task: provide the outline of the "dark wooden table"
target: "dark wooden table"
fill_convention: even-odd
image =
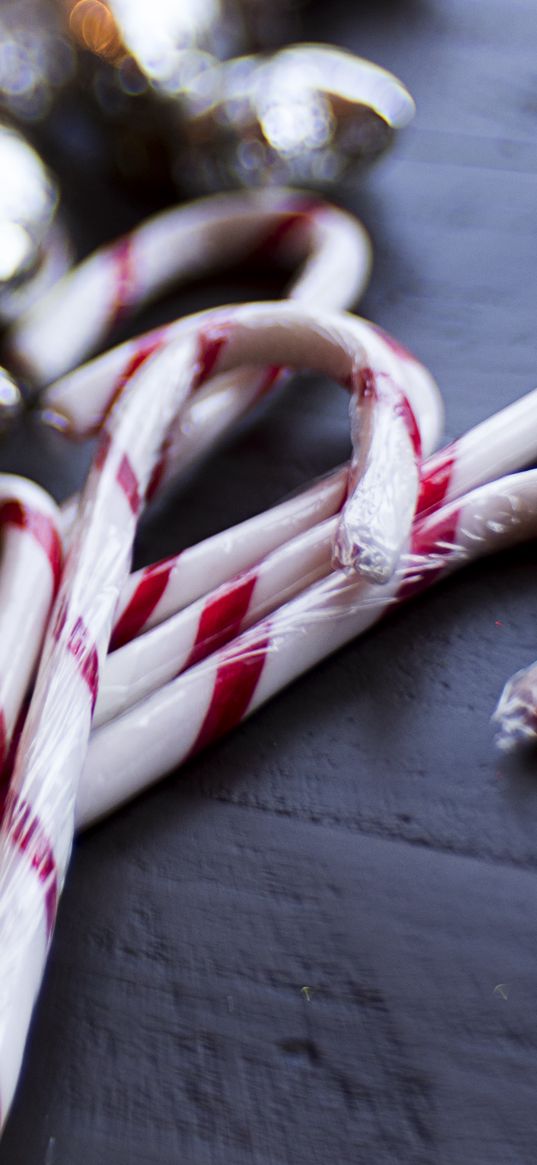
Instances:
[[[534,756],[510,766],[495,754],[489,719],[505,677],[537,655],[536,550],[532,547],[473,568],[415,603],[294,685],[227,739],[77,843],[16,1102],[0,1148],[1,1165],[370,1165],[533,1165],[537,1157],[537,941],[534,922],[537,887],[537,776]],[[307,35],[348,46],[399,73],[415,95],[419,113],[393,153],[349,200],[373,233],[376,269],[362,312],[388,327],[430,365],[445,393],[447,435],[453,436],[537,383],[537,7],[534,0],[413,0],[351,5],[313,3],[305,15]],[[346,455],[346,407],[327,383],[291,386],[263,416],[251,420],[164,508],[142,536],[140,554],[152,559],[264,506]],[[64,495],[81,474],[81,454],[66,454],[28,423],[2,455],[2,465],[33,473]],[[139,208],[96,178],[67,196],[88,245],[134,219]]]

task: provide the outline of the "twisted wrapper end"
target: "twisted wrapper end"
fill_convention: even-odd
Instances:
[[[530,669],[522,669],[509,679],[505,685],[496,709],[490,721],[499,728],[495,738],[495,745],[504,753],[511,753],[521,746],[531,746],[537,744],[537,706],[535,702],[535,696],[537,676],[537,665]]]

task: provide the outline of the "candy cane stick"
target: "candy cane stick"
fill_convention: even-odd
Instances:
[[[148,569],[142,576],[139,595],[134,589],[127,617],[120,616],[118,641],[124,642],[142,628],[141,619],[149,612],[146,625],[161,625],[108,657],[96,716],[96,725],[111,719],[204,656],[289,598],[285,588],[292,586],[303,590],[308,573],[321,564],[327,572],[326,540],[334,536],[336,525],[334,521],[315,526],[307,533],[286,543],[247,572],[243,572],[207,595],[203,586],[204,597],[183,610],[193,593],[181,596],[180,577],[181,557]],[[534,406],[534,393],[503,411],[461,438],[457,444],[461,452],[460,464],[456,462],[458,473],[453,473],[448,488],[455,491],[464,481],[476,481],[481,473],[488,473],[500,456],[512,460],[511,436]],[[423,466],[422,502],[428,500],[428,484],[435,480],[440,455],[432,455]],[[218,565],[218,550],[213,554],[210,540],[194,548],[204,560],[203,579],[211,576],[212,561]],[[159,606],[158,593],[151,585],[166,586],[166,569],[176,570],[175,584],[163,592],[168,604]],[[494,434],[501,434],[507,449],[495,448]],[[169,618],[172,604],[179,613]],[[143,578],[149,583],[144,597]],[[132,575],[128,587],[136,586]],[[448,458],[454,459],[451,445]],[[520,430],[526,434],[527,424]]]
[[[230,569],[227,574],[227,599],[233,614],[232,597],[236,593],[243,601],[255,571],[232,582],[233,571],[258,563],[263,571],[266,563],[258,561],[273,547],[261,546],[257,530],[263,536],[265,525],[279,519],[280,507],[198,545],[178,556],[131,575],[120,602],[114,642],[119,647],[145,630],[161,623],[159,635],[143,636],[124,653],[111,654],[107,662],[96,722],[110,718],[140,698],[182,670],[188,657],[181,633],[197,638],[203,635],[203,610],[210,611],[211,634],[227,636],[229,609],[217,593],[207,594],[206,579],[211,578],[215,586],[224,582],[222,547],[228,545]],[[535,390],[482,423],[424,462],[419,507],[429,510],[435,507],[435,500],[444,491],[447,501],[501,471],[515,469],[537,454],[537,435],[533,435],[537,394]],[[521,712],[523,694],[530,702],[523,735],[537,731],[537,715],[533,729],[533,708],[537,706],[537,690],[531,695],[531,682],[536,671],[519,674],[502,699],[500,716],[507,717],[513,707],[514,734]],[[313,487],[312,497],[316,490],[331,491],[324,499],[335,514],[343,498],[336,487],[344,482],[344,470]],[[294,554],[300,554],[300,541],[288,541],[287,528],[280,544],[282,561],[290,554],[289,569],[293,569]],[[233,540],[251,536],[252,559],[234,558]],[[305,528],[330,515],[326,509],[314,516],[307,509],[299,514]],[[309,500],[309,492],[284,504],[286,515]],[[203,594],[205,598],[174,622],[170,617]],[[243,628],[253,621],[250,605],[243,610]],[[280,602],[276,586],[270,596],[274,608]],[[310,565],[305,557],[302,568],[307,571]],[[218,610],[223,615],[220,622],[216,619]]]
[[[336,554],[343,568],[356,569],[379,581],[389,577],[410,527],[416,503],[419,457],[429,451],[437,438],[441,404],[430,374],[408,352],[404,353],[365,321],[351,316],[330,318],[327,313],[316,333],[314,358],[319,369],[352,387],[358,376],[361,390],[353,395],[354,429],[359,421],[363,431],[357,456],[351,465],[352,511],[349,499],[336,543]],[[288,303],[268,308],[263,304],[243,306],[230,334],[228,324],[229,309],[218,309],[182,320],[168,327],[159,342],[168,347],[202,324],[207,330],[201,365],[204,379],[235,366],[234,347],[238,342],[246,364],[260,359],[256,336],[257,322],[265,328],[268,314],[275,317],[274,343],[265,349],[277,366],[283,364],[284,351],[289,351],[289,363],[297,366],[304,357],[301,327],[308,314],[296,305]],[[128,365],[128,346],[123,345],[61,379],[46,392],[46,402],[69,419],[80,398],[91,398],[100,414],[108,408],[116,376],[123,376]],[[343,334],[351,335],[371,359],[341,360]],[[292,336],[280,330],[284,319]]]
[[[0,782],[10,743],[37,660],[53,598],[58,584],[62,557],[59,529],[60,513],[53,500],[37,485],[17,476],[0,474],[0,525],[2,544],[0,571]]]
[[[31,1011],[40,982],[72,842],[74,797],[87,742],[97,690],[100,661],[107,648],[115,600],[128,570],[129,557],[140,503],[159,444],[171,419],[177,393],[189,391],[195,357],[195,342],[185,342],[181,352],[167,353],[158,362],[158,375],[152,385],[147,371],[142,387],[155,389],[150,401],[135,392],[118,411],[103,439],[87,483],[51,626],[48,632],[31,705],[19,747],[0,835],[0,1109],[4,1119],[14,1091]]]
[[[338,521],[337,517],[318,524],[265,557],[257,566],[240,574],[143,635],[108,655],[105,665],[94,720],[96,726],[115,718],[126,709],[223,645],[251,625],[331,570],[332,546]]]
[[[460,496],[477,485],[527,466],[537,457],[537,388],[505,407],[430,457],[423,469],[418,509],[423,512],[455,497]]]
[[[264,556],[313,524],[336,513],[342,504],[349,470],[345,467],[280,505],[160,562],[131,574],[123,590],[116,615],[113,645],[118,648],[135,636],[157,624],[207,592],[207,579],[215,588],[240,571],[251,567]],[[480,424],[423,462],[418,511],[424,512],[498,476],[522,468],[537,456],[537,434],[534,423],[537,400],[536,389]]]
[[[349,321],[305,313],[288,304],[226,309],[218,318],[220,331],[214,332],[215,313],[201,313],[179,340],[156,353],[133,377],[130,388],[118,401],[103,435],[85,490],[18,752],[0,833],[0,1109],[4,1120],[14,1091],[31,1012],[40,983],[72,842],[76,792],[88,740],[101,663],[110,637],[114,607],[127,574],[137,518],[161,444],[174,415],[224,350],[223,368],[231,368],[254,357],[265,363],[271,351],[282,364],[306,366],[350,383],[357,394],[363,394],[362,370],[387,346],[364,325],[358,328]],[[433,437],[439,419],[435,386],[423,371],[411,378],[425,437]],[[409,406],[406,397],[396,390],[392,398]],[[401,417],[394,411],[393,424],[400,427]]]
[[[533,418],[537,397],[534,391],[474,428],[443,451],[432,455],[424,465],[420,503],[426,510],[442,488],[449,498],[500,470],[516,468],[537,453],[537,440],[533,435]],[[130,705],[156,687],[180,672],[188,656],[180,633],[195,635],[202,622],[204,604],[200,603],[178,619],[177,625],[171,619],[157,636],[145,636],[123,656],[121,652],[112,655],[107,662],[96,723],[117,715],[120,700],[123,706]],[[186,593],[181,594],[181,572],[182,556],[148,568],[137,577],[131,576],[120,617],[118,643],[123,643],[146,627],[153,626],[198,596],[201,591],[192,588],[186,568]],[[524,736],[534,732],[537,692],[531,698],[531,680],[537,673],[536,668],[533,674],[520,673],[511,698],[515,717],[520,715],[522,691],[531,700]],[[221,562],[220,543],[236,533],[232,530],[218,537],[212,554],[211,539],[186,552],[186,564],[190,563],[189,554],[198,553],[203,564],[199,579],[206,579]],[[212,634],[226,635],[226,604],[222,604],[223,622],[216,626],[215,613],[219,608],[219,594],[213,594],[204,601],[211,613]],[[236,592],[244,598],[251,576],[246,580],[238,579],[234,587],[228,583],[227,601]],[[256,522],[263,522],[270,518],[270,512],[247,523],[254,535]],[[501,715],[505,715],[507,692],[501,707]],[[276,606],[278,595],[274,589],[273,600]],[[242,625],[247,626],[245,610]]]
[[[153,627],[243,571],[251,568],[268,554],[339,511],[347,494],[348,466],[343,466],[293,497],[229,529],[216,534],[175,555],[132,573],[123,587],[116,612],[111,648],[119,648],[144,631]]]
[[[99,251],[65,279],[29,318],[20,322],[12,340],[12,358],[28,368],[40,382],[50,376],[50,331],[65,323],[67,312],[74,315],[69,333],[73,349],[68,356],[63,337],[56,353],[54,375],[72,365],[96,343],[95,312],[100,338],[111,325],[121,303],[121,312],[153,296],[169,282],[208,272],[228,261],[257,255],[261,262],[274,255],[294,263],[306,259],[287,295],[297,301],[334,309],[348,307],[360,297],[369,278],[372,253],[368,237],[360,223],[342,211],[297,192],[268,190],[262,192],[212,197],[150,219],[125,240]],[[216,378],[188,404],[168,437],[155,473],[154,486],[163,487],[180,467],[182,471],[207,451],[282,375],[273,365],[265,370],[242,368]],[[122,347],[111,358],[111,374],[104,400],[95,390],[90,367],[88,380],[83,372],[74,384],[79,394],[69,420],[62,410],[60,385],[45,395],[45,417],[79,437],[97,431],[109,407],[134,371],[161,342],[167,331],[158,330]],[[65,521],[66,531],[74,517],[74,506],[69,506]],[[92,305],[86,310],[82,301],[88,294]]]
[[[45,384],[79,364],[106,338],[116,322],[161,294],[169,285],[212,273],[248,257],[271,258],[272,254],[295,265],[307,260],[289,293],[295,298],[335,309],[348,306],[361,294],[370,274],[371,250],[367,233],[353,217],[310,196],[284,188],[251,193],[210,197],[154,216],[113,244],[102,247],[59,281],[12,329],[9,347],[10,355],[37,384]]]
[[[414,522],[411,550],[402,560],[397,576],[383,587],[349,579],[341,570],[305,590],[302,594],[115,720],[93,731],[77,800],[76,817],[78,829],[89,826],[228,731],[301,674],[366,630],[397,604],[408,599],[470,561],[537,536],[537,471],[533,470],[494,481]]]

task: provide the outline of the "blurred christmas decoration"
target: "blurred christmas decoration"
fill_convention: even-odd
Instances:
[[[298,33],[298,12],[306,0],[244,0],[128,0],[61,0],[69,33],[78,51],[83,89],[92,94],[111,135],[114,165],[125,179],[161,182],[173,176],[177,130],[182,134],[182,121],[189,118],[189,103],[192,87],[201,75],[212,72],[220,62],[241,54],[279,45]]]
[[[397,77],[367,61],[326,45],[294,45],[268,56],[257,55],[233,60],[197,77],[185,99],[190,116],[185,119],[175,169],[177,180],[196,190],[217,189],[236,185],[257,186],[269,183],[306,185],[323,189],[355,177],[365,167],[373,163],[391,143],[397,130],[407,124],[414,114],[414,101]]]
[[[57,221],[58,188],[56,183],[36,152],[20,132],[7,124],[0,124],[0,172],[2,176],[0,187],[0,320],[6,322],[13,319],[32,302],[65,271],[70,261],[70,249],[63,229]]]
[[[60,10],[49,0],[2,0],[0,7],[0,105],[15,118],[32,121],[40,120],[48,114],[54,94],[73,76],[75,57]]]
[[[92,61],[88,83],[116,136],[114,155],[118,168],[127,178],[153,174],[160,178],[164,168],[184,193],[275,183],[308,184],[322,189],[351,177],[385,151],[397,130],[411,119],[415,107],[406,89],[393,75],[351,54],[321,45],[293,45],[265,54],[257,51],[288,37],[298,5],[285,0],[191,0],[67,0],[69,29],[76,43]]]
[[[78,45],[113,65],[121,72],[129,61],[135,63],[146,84],[160,92],[178,95],[195,74],[215,60],[224,60],[241,53],[279,44],[295,32],[296,26],[293,15],[300,5],[296,0],[243,0],[153,0],[149,3],[145,0],[64,0],[70,32]]]

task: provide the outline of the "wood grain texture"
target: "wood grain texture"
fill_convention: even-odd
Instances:
[[[238,731],[77,844],[16,1103],[0,1148],[0,1165],[280,1165],[534,1165],[537,1141],[537,942],[533,921],[537,879],[537,776],[534,756],[510,766],[494,755],[489,718],[505,677],[537,655],[535,612],[536,549],[532,547],[471,569],[389,620],[285,692]],[[448,435],[454,435],[535,385],[537,282],[537,10],[534,0],[394,0],[368,5],[317,2],[304,12],[308,36],[346,45],[400,73],[416,97],[419,114],[392,154],[346,202],[364,218],[374,237],[374,280],[363,309],[416,351],[435,372],[445,393]],[[252,420],[142,528],[138,555],[151,560],[265,506],[346,455],[346,401],[320,380],[289,388]],[[28,423],[1,457],[2,465],[32,473],[64,496],[82,474],[82,457]],[[97,176],[83,188],[74,182],[71,198],[85,247],[133,219],[135,207]],[[211,289],[169,302],[185,310],[218,297]]]

